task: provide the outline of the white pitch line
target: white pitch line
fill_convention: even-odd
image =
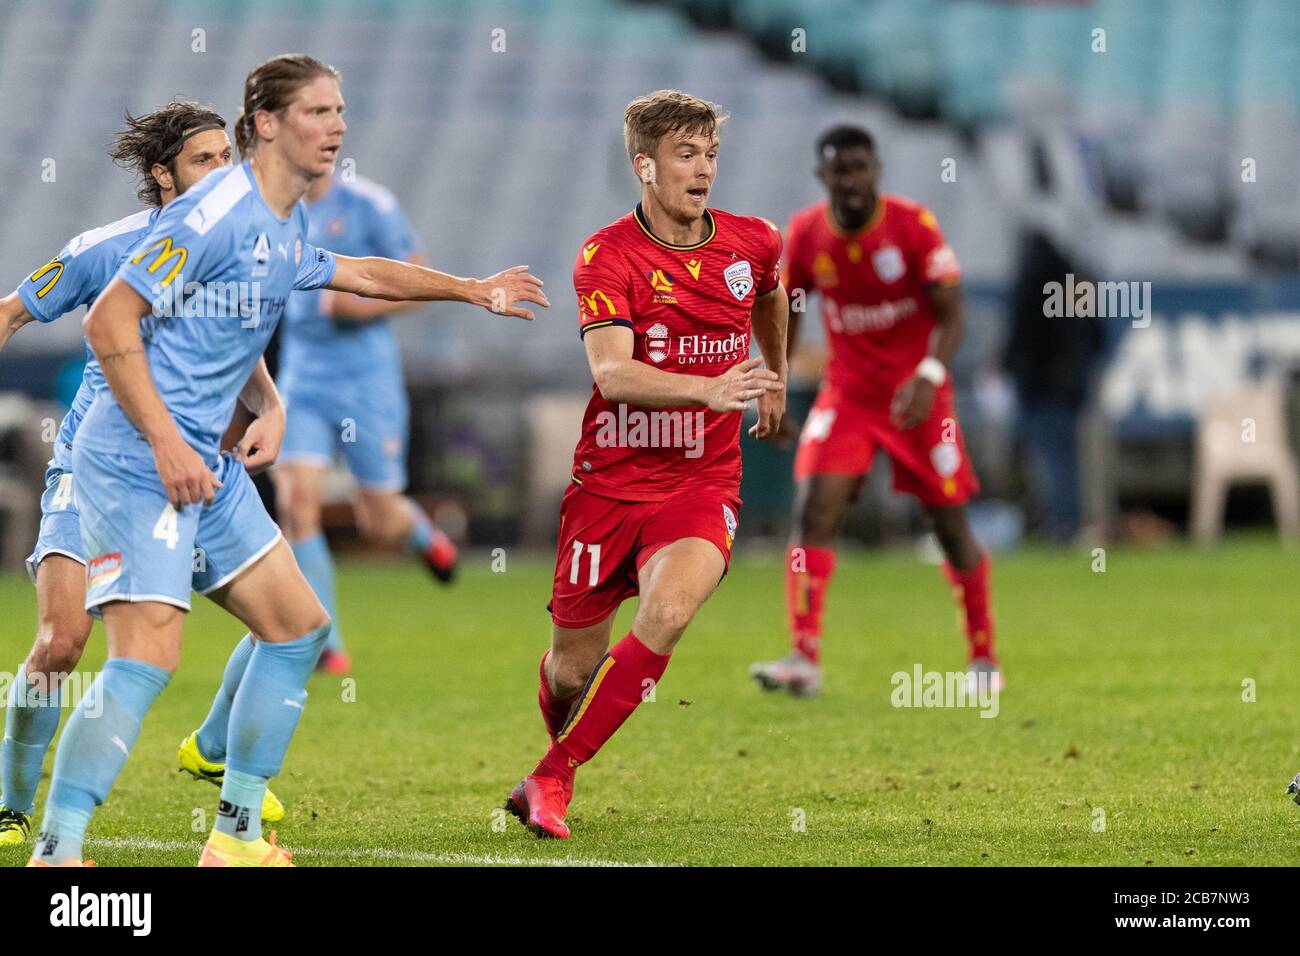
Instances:
[[[388,848],[345,850],[315,849],[310,847],[290,850],[294,857],[338,858],[360,860],[390,860],[430,864],[569,867],[573,866],[612,867],[659,866],[650,860],[637,863],[566,856],[559,858],[533,858],[500,854],[483,855],[453,852],[443,853],[397,850]],[[202,843],[195,841],[164,841],[149,839],[106,838],[86,841],[88,846],[167,852],[191,850],[196,856],[202,851]]]

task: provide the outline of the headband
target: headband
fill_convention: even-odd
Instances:
[[[225,130],[225,125],[221,123],[210,123],[191,129],[182,135],[163,155],[159,162],[165,164],[175,158],[181,151],[188,140],[199,133],[212,130]]]

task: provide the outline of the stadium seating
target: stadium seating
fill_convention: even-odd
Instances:
[[[357,172],[392,186],[402,197],[436,261],[460,272],[524,260],[551,280],[559,314],[567,310],[570,254],[588,229],[627,208],[635,193],[621,153],[618,116],[628,97],[662,85],[685,86],[723,102],[733,113],[717,196],[719,203],[780,218],[815,197],[806,144],[834,116],[863,118],[880,132],[892,188],[932,203],[965,258],[968,276],[999,279],[1010,265],[1006,243],[986,250],[982,237],[1014,225],[992,202],[973,216],[944,201],[937,163],[952,156],[972,171],[980,157],[951,131],[1025,120],[1016,89],[1058,89],[1068,107],[1062,120],[1095,151],[1101,223],[1110,208],[1143,212],[1148,233],[1168,235],[1150,248],[1178,248],[1175,236],[1236,243],[1219,254],[1230,264],[1240,248],[1272,264],[1294,263],[1300,243],[1300,194],[1276,174],[1300,154],[1296,93],[1300,62],[1300,20],[1270,0],[1245,1],[1231,10],[1216,1],[1021,5],[972,0],[684,0],[663,4],[543,0],[491,0],[466,10],[450,0],[402,0],[161,3],[157,0],[17,0],[0,10],[0,176],[34,188],[4,190],[0,205],[7,221],[27,224],[0,237],[6,283],[81,227],[121,216],[134,207],[130,183],[107,170],[102,152],[125,107],[139,110],[178,94],[210,101],[233,117],[245,69],[261,58],[289,48],[308,48],[343,69],[352,128],[345,150]],[[582,363],[565,335],[525,338],[524,329],[492,329],[459,314],[447,330],[474,343],[469,350],[405,329],[411,364],[428,369],[468,358],[491,368],[524,346],[560,382],[580,376]],[[868,91],[899,112],[835,93],[803,71],[761,60],[762,51],[821,71],[842,86]],[[757,50],[731,34],[697,34],[673,8],[756,40]],[[78,330],[66,327],[26,347],[74,349]],[[1241,156],[1256,159],[1257,182],[1241,183]],[[806,59],[790,51],[794,28],[805,30]],[[1091,53],[1091,30],[1106,29],[1106,52]],[[900,123],[899,115],[945,119],[947,126]],[[1172,255],[1156,254],[1152,267],[1177,272]]]
[[[1279,0],[1096,0],[1090,3],[1015,3],[975,0],[459,0],[7,0],[0,13],[0,214],[12,227],[0,234],[0,281],[10,288],[76,231],[132,213],[137,204],[129,175],[110,169],[104,151],[125,109],[142,111],[177,95],[209,102],[234,120],[248,67],[280,51],[304,49],[341,68],[349,111],[343,169],[385,184],[399,195],[436,266],[465,275],[525,262],[546,280],[553,307],[536,326],[484,319],[461,307],[430,307],[440,321],[396,323],[412,386],[471,380],[493,386],[498,396],[585,386],[590,379],[573,329],[572,257],[588,232],[628,210],[638,196],[621,141],[621,111],[632,96],[664,86],[685,88],[723,104],[734,115],[724,134],[715,204],[780,220],[818,197],[811,145],[819,131],[841,119],[861,123],[877,133],[888,188],[931,206],[962,259],[969,296],[999,296],[1014,268],[1017,231],[1026,223],[1048,227],[1098,277],[1233,281],[1250,280],[1259,269],[1300,266],[1300,18]],[[80,327],[70,320],[14,339],[0,368],[0,387],[25,387],[80,350]],[[996,363],[1003,315],[993,303],[970,328],[956,380]],[[817,341],[817,323],[805,323],[805,340]],[[957,184],[939,176],[950,160]]]

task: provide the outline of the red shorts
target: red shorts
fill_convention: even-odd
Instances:
[[[552,598],[548,608],[556,625],[566,628],[585,628],[606,619],[627,598],[639,593],[638,572],[647,560],[661,548],[683,538],[697,537],[713,542],[724,558],[724,573],[729,560],[741,502],[737,496],[720,491],[692,489],[661,501],[647,502],[619,500],[603,497],[572,483],[564,494],[560,511],[560,528]]]
[[[882,447],[891,458],[894,490],[913,495],[929,508],[964,504],[979,491],[978,481],[970,464],[960,427],[956,419],[951,388],[938,389],[928,420],[911,430],[902,430],[891,424],[888,407],[876,408],[851,401],[834,389],[822,388],[803,426],[795,462],[795,480],[824,473],[862,475],[869,471],[876,449]]]

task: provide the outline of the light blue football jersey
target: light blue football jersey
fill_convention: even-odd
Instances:
[[[336,388],[341,380],[354,380],[376,374],[388,377],[400,374],[400,352],[387,319],[361,323],[333,320],[320,315],[321,292],[295,292],[290,298],[280,344],[280,379],[283,389]],[[360,177],[348,183],[336,175],[328,192],[316,203],[306,203],[309,222],[308,242],[354,258],[376,256],[405,261],[423,248],[391,190]]]
[[[285,220],[276,216],[262,198],[248,163],[213,172],[162,211],[152,229],[116,274],[152,305],[140,327],[154,384],[185,441],[212,466],[218,461],[220,439],[230,422],[238,396],[275,331],[292,289],[318,289],[332,280],[337,262],[333,254],[307,243],[307,214],[300,201]],[[81,447],[98,452],[151,456],[150,447],[125,414],[110,389],[101,390],[84,417],[76,440]]]
[[[143,210],[119,220],[87,231],[70,240],[51,261],[42,266],[20,284],[18,292],[29,314],[38,322],[49,323],[82,306],[92,304],[116,273],[120,265],[135,245],[150,231],[160,212],[157,208]],[[70,468],[71,443],[81,421],[97,393],[106,384],[100,367],[87,345],[87,361],[81,382],[70,409],[61,423],[55,445],[52,464],[65,470]]]

